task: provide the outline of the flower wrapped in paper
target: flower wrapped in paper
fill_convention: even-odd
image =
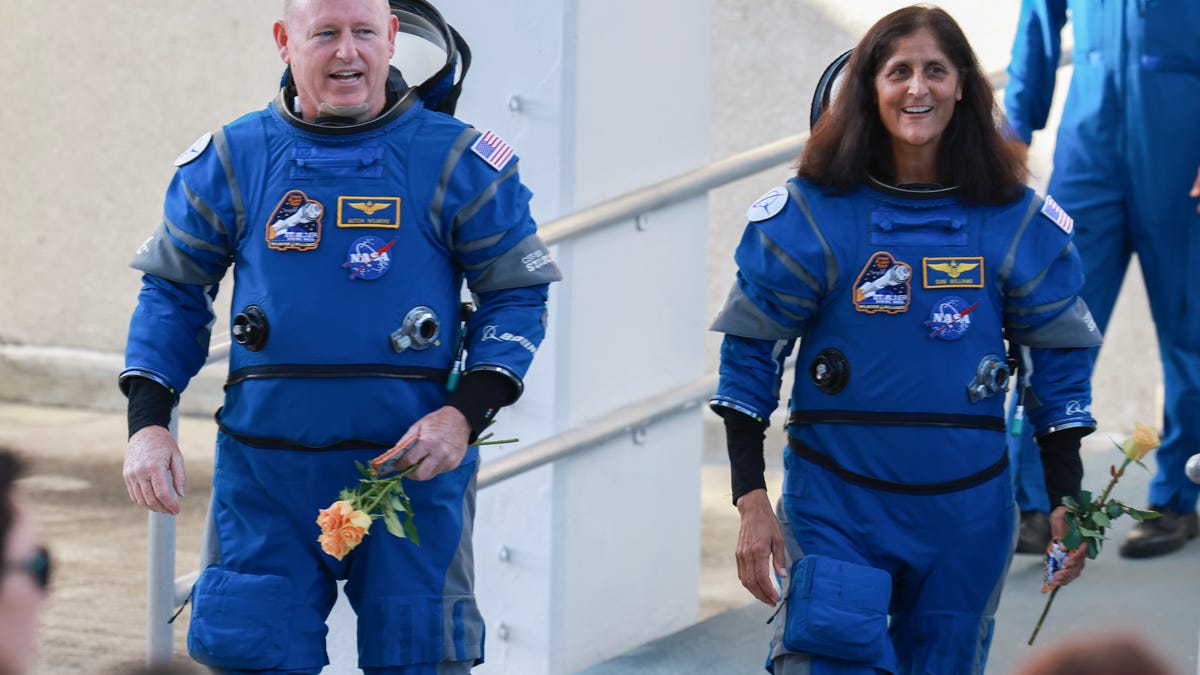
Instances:
[[[1120,467],[1110,466],[1110,481],[1100,496],[1094,498],[1090,491],[1082,490],[1076,498],[1063,497],[1063,505],[1067,508],[1064,519],[1069,529],[1061,541],[1054,541],[1048,546],[1044,561],[1043,593],[1050,593],[1042,613],[1027,644],[1032,645],[1061,586],[1052,585],[1054,575],[1065,563],[1067,556],[1086,543],[1088,559],[1096,559],[1106,538],[1105,532],[1113,520],[1126,514],[1140,522],[1162,516],[1159,512],[1136,509],[1109,496],[1130,463],[1135,463],[1148,470],[1141,460],[1161,444],[1157,430],[1142,423],[1135,423],[1133,433],[1121,444],[1113,443],[1125,455]]]

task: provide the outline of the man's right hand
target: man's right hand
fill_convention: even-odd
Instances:
[[[773,562],[774,571],[781,577],[787,577],[786,549],[780,524],[771,507],[770,501],[765,490],[759,489],[747,493],[738,498],[737,505],[741,521],[736,553],[739,578],[746,589],[757,599],[772,606],[778,603],[779,595],[771,574]]]
[[[123,469],[123,477],[131,500],[154,512],[178,514],[180,509],[174,493],[182,497],[185,491],[186,476],[182,453],[175,439],[167,428],[159,426],[147,426],[139,430],[130,437]]]

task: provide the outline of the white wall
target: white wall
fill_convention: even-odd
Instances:
[[[489,624],[488,661],[480,673],[569,673],[690,623],[697,613],[699,530],[699,412],[695,411],[650,429],[644,439],[622,438],[481,492],[475,531],[480,602]],[[442,11],[471,44],[475,59],[458,115],[480,126],[493,127],[518,148],[524,180],[534,189],[535,214],[541,223],[708,162],[710,4],[686,0],[584,2],[536,0],[485,5],[461,0],[440,3]],[[521,435],[523,444],[595,419],[615,409],[699,377],[703,371],[704,280],[706,200],[700,199],[645,215],[641,230],[632,221],[561,244],[555,251],[567,277],[552,297],[549,337],[529,378],[526,397],[497,424],[497,435]]]

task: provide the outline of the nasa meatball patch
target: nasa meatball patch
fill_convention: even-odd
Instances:
[[[377,237],[368,235],[356,239],[350,246],[347,253],[347,260],[342,266],[350,270],[350,279],[369,280],[377,279],[384,275],[390,268],[390,251],[397,239],[386,242]]]
[[[929,320],[924,323],[931,330],[929,337],[950,341],[957,340],[965,335],[971,324],[970,314],[978,306],[978,302],[969,304],[959,296],[946,296],[935,303],[931,311]]]

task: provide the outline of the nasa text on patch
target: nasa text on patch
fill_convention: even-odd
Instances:
[[[1041,213],[1047,217],[1066,233],[1069,234],[1073,231],[1073,220],[1057,203],[1052,196],[1047,195],[1042,206]]]
[[[471,145],[469,149],[498,171],[502,169],[514,154],[513,148],[491,130],[487,130]]]
[[[269,247],[276,250],[311,250],[317,248],[320,241],[322,220],[325,210],[321,203],[310,199],[302,190],[289,190],[280,201],[266,225],[265,236]]]
[[[378,237],[368,235],[359,238],[352,242],[348,248],[346,261],[341,266],[350,270],[350,279],[366,280],[368,281],[380,278],[390,269],[391,259],[390,250],[396,242],[395,238],[386,243]]]
[[[339,196],[338,200],[337,227],[342,228],[377,228],[398,229],[400,222],[400,197]]]
[[[929,337],[949,341],[954,341],[965,335],[971,324],[970,314],[975,310],[979,303],[968,304],[963,298],[956,296],[946,296],[935,303],[930,312],[930,319],[924,323],[930,330]]]
[[[927,289],[940,288],[984,288],[984,257],[931,257],[922,259],[923,287]]]

